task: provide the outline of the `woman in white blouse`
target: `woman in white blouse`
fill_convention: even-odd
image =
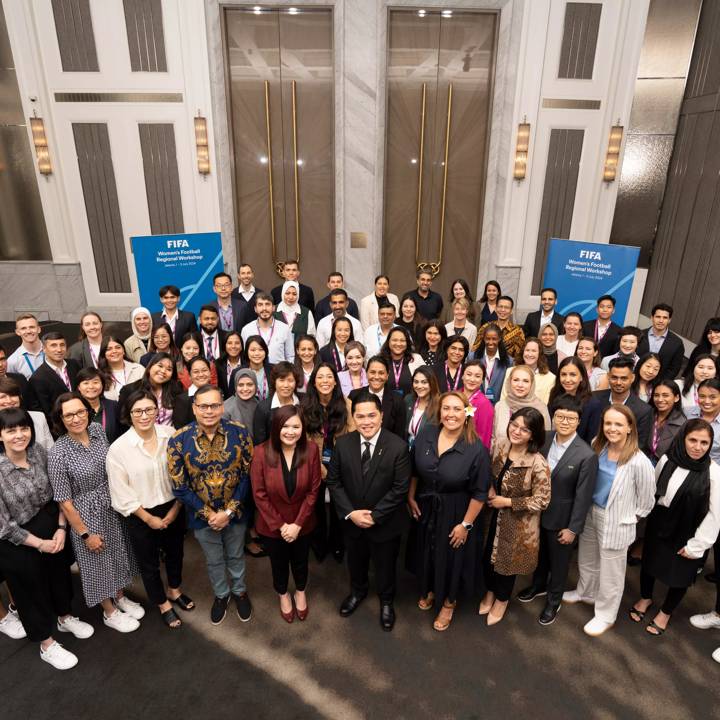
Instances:
[[[452,305],[452,312],[453,320],[449,322],[445,325],[448,337],[456,335],[461,335],[467,339],[470,347],[474,345],[477,335],[477,328],[469,319],[469,314],[472,306],[470,300],[466,297],[458,297],[453,300]]]
[[[396,309],[396,313],[400,316],[400,304],[397,295],[389,292],[390,283],[388,275],[379,275],[375,278],[374,285],[374,292],[361,299],[360,304],[360,320],[363,331],[373,324],[377,322],[378,315],[377,314],[379,303],[385,297]]]
[[[689,420],[678,434],[666,454],[661,457],[655,469],[657,482],[656,503],[648,518],[644,540],[640,581],[641,585],[641,597],[628,612],[634,622],[641,623],[652,602],[654,586],[656,579],[669,588],[664,601],[645,631],[657,637],[664,633],[673,613],[696,578],[697,572],[703,565],[705,554],[714,544],[720,530],[720,467],[711,461],[710,454],[714,431],[706,421],[698,418]]]
[[[582,316],[575,312],[570,312],[565,318],[563,326],[565,334],[559,335],[556,345],[558,354],[558,362],[560,362],[566,357],[573,356],[575,352],[580,337],[582,333]]]
[[[157,401],[151,392],[141,389],[131,393],[122,411],[128,415],[122,421],[132,427],[109,447],[106,464],[112,505],[117,512],[126,517],[129,536],[140,567],[141,576],[150,601],[157,605],[167,628],[176,629],[183,624],[173,608],[173,603],[187,612],[195,608],[194,602],[181,591],[184,532],[185,524],[182,504],[174,498],[167,463],[167,445],[175,430],[171,427],[156,425]],[[160,550],[164,552],[168,586],[166,591],[162,581],[160,569]]]
[[[687,365],[682,378],[676,381],[681,391],[682,406],[684,411],[698,407],[698,386],[704,380],[716,377],[718,373],[717,360],[709,354],[698,354]]]
[[[118,337],[111,335],[105,335],[101,344],[97,366],[106,379],[106,389],[103,395],[108,399],[117,401],[121,390],[124,386],[142,379],[146,368],[138,363],[131,362],[126,358],[124,344]]]

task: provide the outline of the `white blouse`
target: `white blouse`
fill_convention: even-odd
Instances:
[[[569,357],[574,355],[579,339],[571,342],[566,340],[564,335],[560,335],[557,340],[556,344],[559,360]]]
[[[720,532],[720,467],[715,462],[711,462],[709,471],[710,479],[710,495],[708,512],[696,530],[694,537],[688,540],[685,547],[686,552],[694,559],[699,559],[705,551],[712,547],[716,541]],[[673,499],[690,471],[677,467],[669,480],[665,495],[658,499],[657,504],[665,507],[669,507]],[[656,482],[659,478],[662,469],[667,461],[667,456],[663,455],[655,469]]]

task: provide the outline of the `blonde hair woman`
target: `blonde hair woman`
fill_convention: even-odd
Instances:
[[[536,394],[535,387],[535,374],[533,369],[526,365],[516,365],[510,369],[507,375],[507,394],[497,402],[494,408],[495,414],[493,436],[494,441],[507,440],[507,428],[511,415],[521,408],[530,407],[536,408],[543,418],[545,430],[551,430],[551,421],[547,406]]]

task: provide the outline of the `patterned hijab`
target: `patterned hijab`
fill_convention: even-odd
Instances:
[[[510,368],[508,375],[507,394],[505,399],[511,414],[524,407],[531,407],[537,410],[544,418],[546,428],[550,428],[551,424],[547,406],[535,393],[535,373],[528,365],[517,365]],[[524,397],[520,397],[515,394],[512,387],[512,379],[517,371],[525,371],[529,376],[531,380],[530,388],[528,394]]]

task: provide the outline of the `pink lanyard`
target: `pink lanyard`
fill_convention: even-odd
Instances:
[[[261,401],[268,397],[269,388],[268,383],[267,376],[266,372],[263,371],[262,389],[259,385],[258,388],[258,395]]]
[[[461,378],[460,368],[457,369],[454,381],[451,378],[449,371],[447,360],[444,365],[445,371],[445,375],[447,383],[449,389],[456,391],[459,387],[460,382]]]
[[[272,325],[271,323],[270,334],[266,341],[262,331],[258,323],[258,332],[263,339],[266,343],[269,349],[269,347],[273,336],[275,323],[273,319]]]
[[[488,385],[491,381],[497,361],[497,355],[492,363],[492,366],[488,366],[486,362],[486,382]]]
[[[236,363],[233,367],[233,364],[232,366],[229,359],[228,359],[226,367],[226,372],[227,382],[229,385],[231,377],[231,376],[234,370],[238,367],[239,367],[239,363]]]
[[[335,346],[332,348],[332,352],[336,369],[339,373],[342,370],[343,366],[340,362],[339,354]]]
[[[600,324],[599,326],[599,321],[596,320],[595,327],[595,332],[594,334],[596,343],[600,344],[599,343],[606,333],[609,328],[609,323],[605,328],[605,330],[601,336],[599,330]]]
[[[288,314],[283,311],[282,310],[282,314],[288,326],[291,330],[295,320],[298,315],[295,313],[291,313],[291,316],[292,317],[288,318]]]
[[[404,358],[400,360],[399,367],[393,360],[392,362],[394,379],[395,381],[395,388],[398,389],[400,388],[400,379],[404,366],[405,360]]]
[[[656,419],[653,425],[653,431],[651,445],[651,449],[653,454],[655,456],[659,441],[659,427],[657,419]]]
[[[468,401],[470,405],[473,405],[473,402],[476,397],[481,395],[483,394],[481,389],[480,388],[477,390],[470,396]]]
[[[92,344],[91,346],[88,340],[88,344],[89,352],[90,352],[94,367],[96,367],[97,369],[98,363],[98,358],[96,354],[93,349]]]
[[[63,382],[70,392],[72,389],[71,384],[69,376],[66,365],[59,370],[57,370],[58,375],[60,376]]]
[[[416,400],[413,406],[413,412],[411,416],[411,420],[409,430],[412,437],[416,436],[424,414],[420,414],[414,425],[413,423],[413,419],[415,416],[419,403],[419,399]]]

